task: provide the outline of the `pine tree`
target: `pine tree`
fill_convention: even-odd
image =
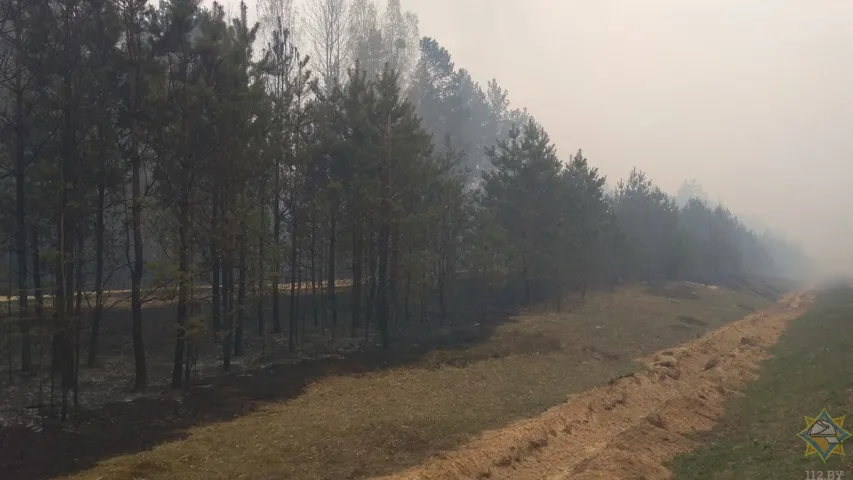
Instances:
[[[507,231],[510,248],[509,257],[524,284],[525,304],[530,305],[532,301],[533,282],[553,275],[550,255],[559,248],[556,233],[559,222],[560,208],[558,200],[560,165],[547,133],[537,123],[530,121],[523,129],[513,128],[508,139],[499,141],[497,146],[487,149],[487,155],[494,167],[494,171],[486,173],[484,186],[486,207],[494,210],[497,219]]]
[[[375,161],[379,180],[379,206],[376,221],[379,232],[377,286],[377,324],[384,348],[390,348],[389,324],[392,308],[397,303],[399,253],[398,242],[401,234],[399,222],[403,208],[400,198],[409,187],[407,175],[429,159],[430,149],[430,138],[420,125],[420,119],[415,115],[413,106],[409,102],[402,100],[397,74],[387,66],[382,75],[375,82],[375,104],[371,112],[371,120],[379,137]]]

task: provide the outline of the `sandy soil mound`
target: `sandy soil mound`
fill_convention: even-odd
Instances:
[[[521,421],[498,430],[487,432],[456,451],[441,455],[422,465],[382,480],[487,479],[546,479],[550,480],[587,479],[667,479],[673,476],[662,464],[677,454],[694,448],[696,443],[685,434],[710,429],[723,412],[724,401],[748,381],[755,378],[758,366],[767,356],[766,349],[775,343],[789,321],[805,312],[813,299],[811,292],[796,292],[788,295],[775,305],[678,347],[669,349],[639,360],[650,367],[647,371],[615,380],[608,385],[571,396],[566,403],[553,407],[538,417]]]

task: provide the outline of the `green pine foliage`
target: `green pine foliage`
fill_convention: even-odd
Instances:
[[[174,387],[186,384],[194,343],[221,341],[223,366],[244,352],[243,336],[252,312],[272,311],[272,326],[258,315],[259,334],[288,332],[291,350],[301,345],[306,315],[331,335],[378,335],[386,349],[394,340],[395,326],[413,317],[447,319],[448,298],[462,281],[477,287],[470,301],[485,313],[491,293],[510,285],[523,286],[517,303],[559,302],[566,295],[626,282],[685,279],[712,283],[748,275],[795,276],[808,273],[811,263],[803,251],[771,234],[751,231],[723,206],[710,206],[694,183],[681,189],[677,202],[637,168],[609,194],[603,177],[582,152],[561,160],[545,129],[525,109],[511,108],[507,92],[493,79],[483,90],[434,38],[417,39],[417,19],[392,0],[384,17],[368,0],[353,3],[350,44],[335,46],[351,64],[342,67],[327,57],[321,80],[304,52],[323,50],[296,44],[283,17],[265,19],[264,39],[242,5],[237,18],[228,18],[221,4],[206,8],[197,0],[170,0],[154,6],[142,0],[53,0],[41,2],[4,1],[1,13],[13,33],[1,39],[0,90],[5,119],[0,156],[2,192],[4,240],[23,262],[13,267],[24,290],[34,290],[44,277],[64,296],[63,311],[52,325],[63,363],[74,358],[73,332],[84,328],[75,318],[74,293],[133,283],[138,291],[173,289],[176,298]],[[137,388],[147,384],[141,322],[133,318]],[[347,318],[339,313],[338,279],[350,282]],[[92,323],[89,362],[97,361],[97,323]],[[313,292],[308,302],[288,286],[299,283]],[[198,322],[197,302],[206,304],[207,322]],[[144,294],[133,296],[134,312],[143,307]],[[64,369],[64,388],[71,388],[73,374]],[[194,292],[199,285],[211,288],[201,299]],[[19,306],[22,318],[30,311],[25,299]]]

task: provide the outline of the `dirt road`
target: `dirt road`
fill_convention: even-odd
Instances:
[[[679,453],[691,450],[696,444],[689,434],[710,429],[723,412],[724,401],[755,376],[757,368],[790,321],[804,313],[814,298],[810,291],[789,294],[773,307],[756,313],[693,341],[639,360],[650,367],[647,371],[613,381],[608,386],[596,388],[568,398],[566,403],[553,407],[538,417],[518,422],[499,430],[488,432],[456,451],[441,455],[427,463],[381,480],[488,479],[539,480],[627,479],[631,478],[668,479],[673,474],[662,464]]]

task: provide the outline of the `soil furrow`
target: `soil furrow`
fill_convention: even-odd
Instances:
[[[426,480],[476,478],[525,480],[540,479],[557,480],[602,478],[613,479],[643,478],[648,479],[672,478],[662,463],[696,446],[692,433],[710,430],[722,414],[725,400],[757,375],[757,369],[790,321],[805,312],[813,299],[811,291],[800,291],[788,295],[772,307],[755,313],[695,340],[638,360],[649,367],[646,371],[618,379],[605,386],[574,395],[537,417],[518,422],[498,430],[487,432],[458,450],[439,455],[424,464],[381,480]]]

